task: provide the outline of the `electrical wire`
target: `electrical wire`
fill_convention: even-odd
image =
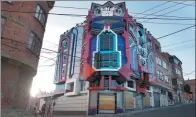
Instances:
[[[187,75],[185,76],[190,75],[195,72],[195,70],[191,72],[186,74]]]
[[[157,39],[157,40],[171,35],[178,33],[185,30],[189,29],[193,27],[195,27],[195,25],[188,27],[174,32],[160,37],[158,38]],[[52,52],[59,53],[59,52],[45,48],[41,48]],[[77,58],[87,60],[87,58],[83,58],[75,56]],[[71,55],[65,54],[66,55],[70,56]],[[125,48],[128,49],[130,48]],[[145,43],[147,43],[146,41]],[[136,46],[138,46],[137,44]],[[25,42],[25,44],[26,44],[26,43]]]
[[[25,47],[29,45],[30,44],[23,42],[12,39],[3,37],[0,39],[9,39],[9,40],[17,42],[23,44],[21,45]],[[27,52],[23,50],[23,51],[20,49],[16,47],[8,45],[5,43],[1,43],[15,49],[19,50],[21,52]],[[60,53],[60,52],[46,48],[41,48],[41,49],[53,52],[54,53]],[[82,58],[77,56],[73,56],[79,59],[81,59],[88,60],[86,58]],[[70,56],[71,56],[71,55],[64,53],[65,55]],[[36,47],[36,45],[33,46]],[[3,42],[3,41],[2,40],[2,42]]]
[[[191,6],[196,7],[195,5],[190,4],[180,3],[184,5],[189,6]],[[171,1],[169,2],[175,3],[179,3],[175,1]]]
[[[184,31],[193,27],[195,27],[195,25],[185,28],[182,29],[174,32],[172,33],[170,33],[166,35],[156,38],[158,40],[165,37],[178,33]]]
[[[195,27],[195,25],[185,28],[182,29],[168,34],[160,37],[156,38],[158,40],[166,37],[180,32],[184,31],[193,27]],[[142,44],[147,44],[149,42],[147,41]],[[127,48],[125,49],[127,49],[131,48],[129,47]],[[133,45],[136,46],[140,46],[138,45]]]
[[[186,30],[195,26],[196,25],[189,27],[188,27],[184,29],[182,29],[180,30],[169,34],[161,37],[160,38],[156,38],[158,39],[165,38],[163,37],[169,36],[182,31]],[[57,53],[58,53],[60,52],[56,52],[56,51],[45,48],[41,48],[43,49]],[[11,46],[9,46],[13,48],[18,49],[18,48]],[[4,44],[5,46],[5,43],[1,43]],[[79,57],[77,58],[82,58],[80,57]],[[70,56],[69,54],[68,56]],[[77,57],[76,55],[75,57]],[[20,50],[20,49],[19,48],[19,50]]]
[[[138,14],[142,14],[149,11],[159,7],[164,5],[165,4],[169,3],[171,1],[166,1],[168,2],[165,2],[159,5],[153,7],[142,12],[137,14],[137,15],[134,16],[140,15]]]
[[[186,30],[195,26],[194,24],[193,26],[185,28],[175,32],[168,34],[164,36],[162,36],[158,38],[157,39],[157,40],[168,36],[172,35],[176,33],[178,33],[182,31]],[[58,52],[50,49],[44,48],[42,48],[42,49],[50,51],[56,53],[60,53]],[[87,60],[87,58],[83,58],[75,56],[77,58]],[[70,56],[71,55],[65,54],[66,55]],[[136,46],[138,46],[137,44]],[[128,47],[127,49],[129,49]],[[146,43],[146,42],[145,41],[145,43]],[[26,43],[25,42],[25,44],[26,44]]]
[[[173,52],[182,51],[189,49],[194,48],[196,47],[195,45],[193,46],[192,46],[188,45],[190,46],[186,46],[183,48],[175,48],[165,50],[167,51],[171,51],[172,49]]]
[[[53,7],[60,8],[64,8],[73,9],[77,9],[82,10],[80,9],[86,10],[90,10],[88,8],[84,8],[72,7],[60,6],[55,6]]]
[[[81,10],[81,9],[85,10],[89,10],[91,9],[85,8],[73,7],[59,6],[55,6],[53,7],[60,8],[66,8],[71,9],[69,8],[73,9],[77,9]],[[145,11],[141,13],[137,13],[131,12],[128,13],[135,14],[140,15],[138,14],[144,15],[148,15],[148,16],[152,14],[145,14],[143,13],[151,10],[152,10],[152,8],[150,9]],[[173,16],[168,16],[164,15],[163,17],[169,17],[182,18],[190,18],[192,17],[187,17]],[[163,5],[169,2],[171,2],[172,1],[168,1],[168,2],[164,3],[153,8],[153,9]],[[154,16],[161,16],[159,15],[151,15]]]
[[[178,3],[168,7],[152,13],[150,15],[153,15],[160,12],[171,8],[174,7],[180,4],[180,3]],[[149,15],[143,17],[148,17]],[[184,0],[183,2],[185,2]],[[182,2],[181,3],[182,3]]]
[[[176,48],[173,48],[165,50],[165,51],[169,51],[173,50],[174,52],[178,51],[182,51],[183,49],[183,51],[191,48],[195,48],[196,46],[195,45],[193,46],[188,45],[180,47]]]
[[[45,65],[45,67],[49,67],[48,68],[55,65],[56,62],[55,60],[55,63],[54,63],[50,65]],[[51,51],[56,52],[56,51],[48,49],[45,49]],[[11,46],[10,47],[17,49],[18,49],[18,48]],[[50,59],[52,58],[45,57],[44,58]],[[6,45],[8,44],[3,43],[2,44]],[[165,76],[169,76],[171,75],[167,75]],[[39,67],[41,67],[40,65]],[[184,76],[186,76],[185,74]],[[10,45],[8,45],[8,46],[9,46]],[[19,48],[19,50],[20,50],[20,49]],[[39,72],[40,72],[40,71],[39,70]],[[41,70],[41,72],[42,72],[42,71]],[[79,73],[78,72],[78,74],[79,74]],[[188,75],[189,75],[189,74],[188,73]]]
[[[161,22],[150,22],[147,21],[143,22],[138,22],[140,23],[144,23],[157,24],[163,24],[176,25],[193,25],[195,24],[190,24],[178,23],[173,23]]]
[[[157,15],[153,14],[155,15],[147,14],[142,13],[141,15],[156,16],[164,17],[168,17],[172,18],[170,17],[179,18],[191,18],[193,17],[188,17],[176,16],[164,15]],[[129,13],[134,14],[138,14],[140,13],[130,12]],[[136,18],[137,18],[137,17],[136,16]]]
[[[77,17],[81,17],[85,18],[89,15],[74,14],[66,14],[52,13],[39,13],[40,14],[44,14],[59,15],[64,16]],[[195,18],[183,18],[185,19],[179,18],[178,19],[176,18],[177,19],[171,18],[150,18],[140,17],[136,17],[139,19],[152,19],[167,20],[195,20]],[[6,10],[0,10],[3,11],[10,12],[25,13],[36,13],[38,12],[32,12],[20,11]],[[127,18],[129,18],[128,16]]]
[[[177,44],[189,42],[194,41],[195,40],[188,40],[180,42],[167,45],[162,46],[161,48],[172,46]]]
[[[155,18],[166,15],[167,14],[171,13],[176,11],[187,7],[188,6],[183,6],[179,8],[173,10],[160,15],[160,16],[153,17]],[[142,22],[143,23],[152,19],[148,19]]]

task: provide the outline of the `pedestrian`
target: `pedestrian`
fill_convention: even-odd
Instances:
[[[41,111],[41,117],[44,117],[45,114],[46,104],[45,102],[42,106]]]
[[[34,106],[34,113],[35,117],[37,117],[38,113],[38,104],[37,102]]]
[[[51,106],[50,104],[47,110],[47,117],[51,117]]]

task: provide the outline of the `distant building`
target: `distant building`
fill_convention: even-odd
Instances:
[[[162,53],[160,44],[142,24],[138,22],[129,15],[126,7],[125,2],[114,4],[109,1],[102,5],[94,3],[92,3],[87,19],[82,23],[77,25],[60,36],[59,46],[55,71],[54,82],[56,85],[56,89],[53,93],[41,95],[42,100],[48,101],[48,105],[53,104],[53,115],[77,115],[91,115],[103,113],[122,113],[127,111],[147,108],[164,106],[168,106],[170,102],[174,102],[173,95],[173,84],[172,80],[173,76],[171,71],[176,68],[172,68],[173,60],[171,55],[164,56]],[[179,69],[181,73],[183,69]]]
[[[167,53],[162,53],[164,57],[165,56],[169,61],[170,65],[170,73],[169,73],[171,77],[173,90],[173,94],[174,102],[177,103],[181,103],[183,99],[183,87],[185,82],[184,82],[182,66],[182,62],[174,55],[170,55]]]
[[[191,94],[188,94],[188,99],[196,100],[196,85],[195,87],[196,83],[196,79],[190,79],[192,80],[187,80],[186,79],[185,84],[188,84],[190,86],[191,90]]]
[[[164,106],[168,106],[168,105],[173,99],[168,95],[173,92],[171,78],[169,70],[170,70],[169,61],[168,59],[163,56],[161,50],[161,46],[159,42],[158,42],[154,37],[152,41],[153,45],[153,51],[155,63],[154,69],[156,74],[155,73],[154,79],[151,84],[152,84],[153,88],[154,106],[155,107]]]
[[[36,75],[38,63],[44,35],[48,14],[47,14],[53,7],[55,1],[42,1],[38,2],[34,1],[2,1],[1,4],[1,109],[11,109],[9,108],[17,109],[27,109],[30,93],[30,89],[33,77]],[[23,12],[36,12],[34,13],[21,13]]]

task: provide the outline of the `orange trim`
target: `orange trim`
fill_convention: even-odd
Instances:
[[[88,87],[88,90],[104,90],[104,87],[100,86],[91,86],[93,87]]]

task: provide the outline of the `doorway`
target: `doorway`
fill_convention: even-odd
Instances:
[[[155,107],[160,107],[160,94],[155,92],[154,93],[154,103]]]
[[[140,109],[139,110],[143,108],[143,98],[142,94],[138,93],[140,94],[137,94],[136,99],[136,109]]]
[[[97,104],[98,108],[97,112],[98,111],[97,113],[109,113],[114,114],[116,109],[116,93],[110,94],[106,94],[98,93],[98,104],[97,102],[98,106]]]

